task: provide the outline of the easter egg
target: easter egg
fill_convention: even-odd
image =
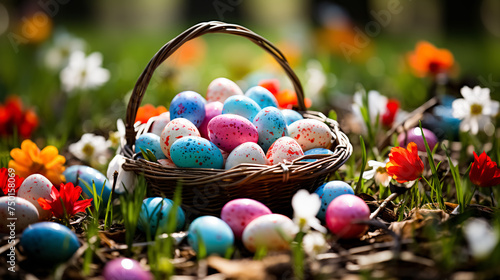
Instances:
[[[261,109],[261,108],[255,101],[250,98],[246,96],[241,96],[235,95],[237,96],[232,96],[226,99],[223,106],[222,114],[234,114],[242,116],[246,118],[250,121],[253,121],[254,118]]]
[[[172,99],[169,110],[171,120],[179,118],[185,118],[192,122],[198,128],[202,123],[205,117],[205,105],[207,101],[199,94],[193,91],[185,91],[178,94]]]
[[[422,132],[419,127],[415,127],[415,128],[408,130],[407,133],[403,133],[399,134],[398,138],[399,146],[406,147],[408,143],[413,142],[417,144],[417,149],[422,152],[426,152],[425,144],[422,136]],[[427,142],[431,151],[433,150],[435,145],[437,144],[438,140],[434,133],[427,129],[423,128],[423,132]]]
[[[199,131],[202,137],[209,139],[208,136],[208,124],[213,117],[223,114],[222,113],[223,108],[224,104],[218,101],[213,101],[215,102],[209,102],[205,107],[205,118],[200,127],[199,126]]]
[[[156,197],[151,197],[143,200],[140,215],[138,221],[138,228],[143,232],[148,233],[152,235],[156,234],[158,229],[166,230],[167,225],[169,216],[174,206],[174,202],[168,198]],[[185,216],[184,212],[181,207],[178,206],[176,216],[176,226],[175,230],[178,231],[182,229],[185,223]]]
[[[286,120],[287,124],[287,125],[291,125],[293,122],[304,119],[303,118],[303,116],[301,114],[294,110],[288,109],[282,109],[281,111]]]
[[[268,107],[270,106],[274,107],[278,107],[278,103],[276,98],[270,91],[263,87],[259,86],[254,86],[249,89],[245,92],[245,96],[246,96],[252,99],[262,108]]]
[[[257,144],[252,142],[247,142],[238,146],[231,152],[227,158],[225,165],[226,170],[243,163],[266,164],[266,156],[264,152],[261,147]]]
[[[65,226],[54,222],[41,222],[30,225],[24,231],[20,240],[20,244],[28,258],[47,264],[54,264],[64,262],[71,258],[80,246],[78,239],[75,233]]]
[[[216,217],[210,216],[201,216],[194,220],[189,227],[187,239],[189,244],[198,255],[199,255],[201,243],[205,248],[207,256],[214,254],[224,256],[228,250],[228,249],[232,247],[234,242],[234,235],[230,227],[222,220]]]
[[[164,128],[170,121],[170,114],[169,112],[165,112],[156,117],[154,118],[156,118],[151,127],[151,133],[153,133],[159,136],[161,136],[161,134]]]
[[[206,96],[207,96],[207,101],[210,102],[218,101],[224,103],[227,98],[234,95],[243,95],[242,91],[237,84],[230,80],[226,78],[217,78],[209,84]]]
[[[299,144],[295,140],[290,137],[281,137],[272,144],[266,155],[266,160],[267,164],[272,165],[282,162],[287,161],[291,162],[291,161],[304,155],[303,151]]]
[[[329,148],[331,144],[332,138],[332,134],[328,126],[324,123],[320,121],[312,119],[304,119],[296,121],[289,125],[288,129],[290,136],[296,140],[301,146],[303,150],[309,150],[315,148]]]
[[[136,260],[128,258],[117,258],[106,263],[102,275],[105,280],[152,280],[154,279],[152,275],[149,271],[144,270],[141,266]]]
[[[263,204],[255,200],[246,198],[232,200],[225,204],[221,211],[221,219],[226,222],[233,231],[234,235],[237,239],[241,239],[244,230],[247,225],[256,218],[265,215],[272,214],[271,210]]]
[[[192,122],[187,119],[183,118],[178,118],[171,121],[166,125],[161,134],[160,142],[161,148],[164,154],[168,158],[170,158],[170,149],[173,143],[179,139],[186,136],[200,136],[200,133],[197,128]]]
[[[304,152],[304,155],[311,155],[324,154],[328,154],[333,155],[334,153],[334,152],[328,149],[322,148],[315,148],[308,150]],[[305,159],[301,161],[312,162],[314,162],[318,160],[316,159]]]
[[[354,195],[354,191],[350,185],[342,181],[335,180],[335,181],[326,182],[316,189],[315,192],[320,197],[321,201],[321,207],[317,215],[320,220],[325,221],[325,217],[327,208],[331,201],[341,195],[345,194],[349,194]]]
[[[222,169],[224,165],[222,155],[218,147],[205,138],[192,136],[186,136],[176,141],[172,146],[170,150],[170,155],[172,160],[177,167],[186,168],[209,168]]]
[[[284,136],[288,136],[288,132],[287,128],[286,121],[280,110],[274,107],[266,107],[259,112],[254,119],[253,123],[257,129],[258,133],[258,143],[262,148],[266,153],[270,146],[279,138]]]
[[[39,216],[37,208],[31,203],[24,199],[20,197],[10,196],[0,197],[0,233],[8,234],[11,232],[20,233],[31,224],[35,223],[39,221]]]
[[[208,125],[208,132],[210,141],[226,152],[230,152],[239,145],[246,142],[257,142],[258,138],[257,128],[247,119],[241,116],[232,114],[223,114],[213,118]]]
[[[103,204],[106,205],[109,198],[111,194],[112,187],[111,183],[107,179],[107,177],[97,170],[88,166],[78,165],[74,165],[67,168],[63,173],[66,179],[66,182],[72,182],[76,186],[80,186],[85,194],[90,198],[93,198],[92,190],[91,192],[82,181],[86,182],[91,189],[94,181],[97,194],[101,196],[103,200]],[[78,176],[79,180],[80,181],[76,182]]]
[[[148,149],[149,150],[153,153],[157,160],[158,159],[162,159],[166,158],[166,157],[163,152],[160,143],[160,136],[157,135],[152,133],[146,133],[141,135],[136,139],[135,146],[135,152],[137,153],[141,153],[141,148],[145,153]]]
[[[245,228],[242,235],[242,240],[244,245],[249,251],[254,252],[263,247],[270,251],[277,251],[288,250],[290,246],[289,241],[294,239],[296,231],[296,226],[290,218],[280,214],[268,214],[256,218],[249,223]]]
[[[177,167],[173,162],[172,160],[168,159],[161,159],[157,161],[163,166],[175,168]]]
[[[49,200],[53,200],[50,195],[52,191],[52,184],[47,178],[42,175],[38,174],[34,174],[27,177],[23,182],[20,187],[17,196],[23,198],[33,204],[36,208],[38,212],[40,220],[47,220],[51,218],[52,214],[51,210],[44,210],[39,204],[37,200],[40,198],[44,198]]]
[[[349,239],[350,238],[356,238],[365,233],[368,228],[368,225],[362,224],[355,224],[354,222],[362,220],[368,220],[370,215],[370,210],[366,203],[360,198],[354,195],[348,194],[341,195],[334,199],[328,206],[326,212],[326,223],[329,230],[341,238]]]

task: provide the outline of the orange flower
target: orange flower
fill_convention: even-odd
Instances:
[[[59,185],[65,180],[62,173],[65,169],[64,164],[66,160],[63,156],[58,154],[58,149],[53,146],[47,146],[41,151],[31,140],[27,139],[22,142],[21,149],[17,148],[11,150],[10,154],[12,158],[9,162],[9,168],[13,168],[18,176],[25,178],[32,174],[41,174],[47,178],[55,185]]]
[[[497,167],[497,163],[492,161],[490,157],[483,151],[479,156],[474,152],[474,161],[471,167],[469,175],[471,182],[475,185],[479,187],[490,187],[500,185],[500,168]]]
[[[50,196],[52,200],[48,200],[44,198],[40,198],[37,200],[41,207],[45,210],[51,210],[53,215],[57,218],[62,219],[69,219],[77,213],[86,211],[84,210],[91,205],[92,199],[87,199],[78,201],[82,192],[81,186],[74,187],[73,183],[69,183],[60,185],[60,192],[53,186]]]
[[[408,59],[410,65],[413,69],[416,75],[420,77],[424,77],[430,74],[434,76],[440,73],[445,73],[449,71],[452,67],[454,63],[454,58],[452,54],[449,50],[445,49],[438,49],[433,45],[426,41],[422,41],[418,43],[414,52],[409,54]]]
[[[278,102],[278,104],[281,108],[290,109],[297,105],[298,105],[298,100],[295,92],[291,90],[286,89],[277,93],[275,96]],[[312,101],[308,98],[305,98],[305,102],[306,108],[308,108],[312,105]]]
[[[38,11],[30,15],[23,18],[22,22],[19,27],[19,31],[27,42],[36,44],[44,41],[49,38],[52,32],[53,23],[51,18],[45,13],[40,11]]]
[[[154,106],[150,104],[145,104],[147,105],[142,106],[138,109],[136,117],[135,122],[147,123],[148,120],[152,117],[157,116],[165,112],[167,112],[167,109],[163,106],[159,106],[155,108]]]
[[[386,165],[386,169],[388,174],[399,183],[403,183],[419,179],[422,175],[424,168],[423,162],[418,155],[418,151],[417,146],[414,142],[410,142],[407,147],[407,149],[400,147],[393,147],[389,155],[389,161]]]
[[[278,79],[263,79],[265,80],[261,80],[258,85],[265,88],[270,91],[273,95],[275,95],[279,92],[280,84]]]

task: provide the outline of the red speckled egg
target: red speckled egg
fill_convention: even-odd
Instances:
[[[170,159],[170,149],[174,142],[178,140],[183,137],[190,136],[195,136],[199,137],[200,134],[197,128],[192,122],[187,119],[183,118],[178,118],[169,122],[162,131],[161,136],[160,142],[161,148],[166,157]]]
[[[227,152],[231,152],[235,148],[241,144],[247,142],[252,142],[256,143],[258,139],[258,133],[256,127],[247,119],[241,116],[233,114],[223,114],[213,118],[208,125],[209,140],[221,149]]]
[[[295,140],[290,137],[282,137],[275,141],[271,146],[266,154],[266,158],[267,164],[272,165],[282,162],[285,160],[292,162],[291,161],[304,155],[304,153],[300,145]]]
[[[312,119],[304,119],[296,121],[289,125],[288,129],[289,135],[299,143],[303,150],[309,150],[315,148],[324,148],[328,149],[330,147],[332,140],[332,134],[328,126],[324,123],[320,121]]]
[[[258,217],[263,215],[272,214],[271,210],[263,204],[255,200],[246,198],[239,199],[235,199],[225,204],[221,212],[221,219],[229,225],[237,239],[241,239],[241,237],[246,226],[252,221]]]

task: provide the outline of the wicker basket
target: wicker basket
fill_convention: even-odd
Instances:
[[[352,147],[346,135],[340,131],[337,121],[326,118],[321,112],[306,111],[302,86],[282,53],[268,41],[250,30],[238,25],[219,22],[205,22],[193,26],[163,46],[154,56],[146,67],[136,83],[128,105],[126,120],[126,144],[122,152],[127,160],[123,167],[126,170],[144,174],[153,193],[171,198],[178,182],[182,182],[182,206],[189,216],[210,215],[218,216],[225,203],[236,198],[250,198],[255,199],[263,203],[276,213],[290,214],[292,196],[300,189],[306,189],[312,192],[319,186],[349,158],[352,152]],[[186,42],[197,37],[209,33],[224,33],[241,36],[247,38],[265,50],[277,60],[293,83],[298,99],[299,112],[306,118],[319,120],[327,124],[331,128],[333,142],[331,148],[333,155],[311,155],[300,158],[314,158],[319,160],[312,162],[302,162],[298,159],[293,161],[274,165],[241,164],[229,170],[213,169],[179,168],[171,168],[155,163],[134,157],[133,148],[137,136],[147,131],[151,122],[139,125],[134,123],[138,108],[155,69],[175,51]]]

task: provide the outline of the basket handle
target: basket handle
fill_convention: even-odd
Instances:
[[[215,21],[210,21],[197,24],[188,29],[167,43],[155,54],[141,74],[134,88],[128,104],[126,119],[126,136],[127,146],[132,147],[135,142],[136,133],[134,128],[134,124],[137,112],[154,71],[160,65],[180,47],[185,43],[190,40],[205,34],[212,33],[223,33],[241,36],[247,38],[268,52],[281,66],[293,84],[297,97],[299,110],[304,111],[306,110],[302,85],[294,72],[291,68],[283,54],[270,42],[252,31],[239,25],[226,23]]]

